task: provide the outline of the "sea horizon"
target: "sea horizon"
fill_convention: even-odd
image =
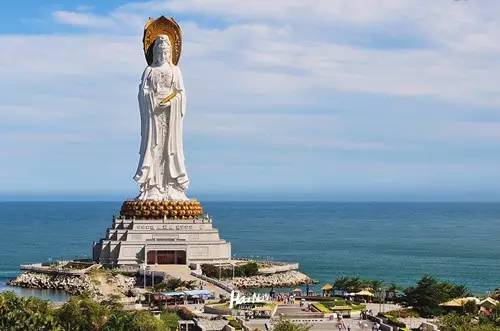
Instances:
[[[227,199],[211,198],[201,199],[194,196],[189,196],[188,199],[210,202],[260,202],[264,203],[271,202],[306,202],[329,203],[378,203],[382,204],[387,203],[424,203],[429,204],[434,203],[439,204],[444,203],[457,204],[464,203],[493,204],[500,203],[500,200],[453,200],[455,199],[443,200],[420,200],[416,199],[412,200],[350,200],[334,199],[330,200],[326,199],[323,200],[319,199]],[[73,198],[69,199],[0,199],[0,203],[7,202],[76,202],[121,202],[129,200],[134,200],[133,196],[128,198],[118,199],[77,199]]]
[[[247,201],[202,201],[205,210],[211,217],[222,238],[231,241],[234,256],[294,262],[299,262],[301,270],[321,283],[332,282],[339,276],[356,276],[366,279],[377,279],[403,286],[411,286],[423,275],[430,274],[440,279],[464,285],[476,293],[484,293],[500,286],[500,253],[496,236],[500,231],[500,203],[490,202],[373,202]],[[0,235],[0,278],[15,277],[19,272],[19,264],[52,260],[91,257],[91,244],[104,236],[105,228],[111,224],[112,215],[118,215],[121,201],[50,201],[1,201],[0,206],[1,220],[4,230]]]

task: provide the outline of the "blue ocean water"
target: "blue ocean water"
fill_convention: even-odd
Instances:
[[[465,285],[475,292],[484,292],[500,286],[500,203],[342,203],[320,202],[204,202],[205,210],[212,216],[221,236],[232,243],[233,254],[237,256],[300,262],[302,271],[321,282],[331,282],[339,275],[351,275],[397,283],[404,286],[414,284],[423,274],[430,274],[442,279]],[[91,243],[102,237],[114,214],[119,212],[121,202],[0,202],[0,289],[7,278],[18,274],[18,265],[23,263],[91,256]]]

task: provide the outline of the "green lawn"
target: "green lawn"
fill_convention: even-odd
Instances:
[[[324,305],[321,303],[314,303],[310,305],[316,310],[322,313],[329,313],[331,312],[329,308],[328,308]]]

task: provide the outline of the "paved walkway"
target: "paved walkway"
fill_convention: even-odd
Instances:
[[[348,330],[345,328],[339,329],[338,327],[339,323],[336,321],[332,321],[324,319],[323,321],[309,322],[299,321],[301,320],[289,319],[295,323],[299,323],[306,324],[311,326],[311,331],[317,331],[322,330],[335,331],[339,330],[344,331]],[[360,325],[359,319],[344,319],[345,326],[349,325],[351,331],[371,331],[372,325],[373,325],[370,321],[362,320]],[[266,330],[265,325],[270,320],[264,319],[254,319],[245,322],[245,325],[249,327],[251,330],[258,329],[262,330]]]
[[[385,303],[387,304],[370,303],[366,303],[366,309],[368,310],[372,310],[374,316],[375,314],[375,316],[380,312],[386,312],[403,308],[399,305],[395,304],[391,304]]]
[[[303,311],[301,307],[297,304],[286,304],[288,305],[280,304],[274,317],[282,316],[286,319],[296,323],[306,324],[312,326],[311,331],[318,330],[324,330],[335,331],[339,330],[343,331],[347,331],[349,326],[351,331],[371,331],[372,323],[367,320],[360,320],[359,315],[356,315],[351,318],[344,318],[342,325],[346,326],[339,329],[339,323],[336,318],[332,320],[317,316],[322,314],[307,311]],[[261,327],[266,322],[259,322],[259,320],[252,320],[249,324],[250,328],[257,327],[263,330],[266,330]]]

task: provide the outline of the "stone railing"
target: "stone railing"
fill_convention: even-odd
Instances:
[[[198,278],[206,281],[224,290],[229,293],[231,293],[234,289],[234,287],[228,284],[213,278],[208,277],[204,275],[195,272],[191,272],[191,275]]]
[[[386,324],[386,319],[381,318],[373,316],[369,316],[367,317],[370,321],[379,323],[380,325],[380,330],[383,331],[397,331],[398,329],[398,327],[394,327],[388,324]]]
[[[284,264],[279,264],[268,267],[263,268],[259,268],[259,273],[262,274],[269,274],[280,273],[289,271],[294,270],[299,270],[299,263],[282,263]]]
[[[64,263],[70,261],[63,261],[60,265],[48,266],[43,266],[42,263],[30,264],[24,264],[20,265],[20,269],[24,271],[28,271],[32,272],[50,274],[68,275],[75,276],[81,276],[87,273],[92,269],[101,267],[100,265],[94,264],[86,268],[82,269],[64,269]]]

